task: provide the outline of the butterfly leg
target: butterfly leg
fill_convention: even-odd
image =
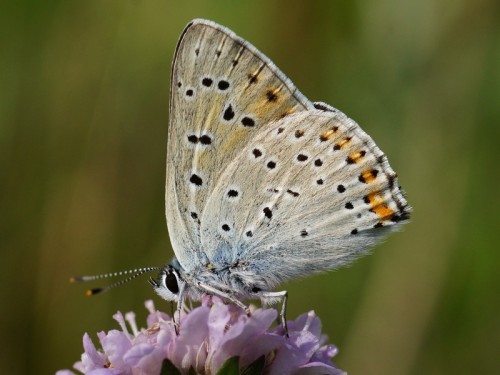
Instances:
[[[181,287],[179,291],[176,312],[174,313],[172,318],[176,335],[178,336],[180,331],[180,323],[181,311],[183,307],[184,301],[184,294],[185,288]],[[177,322],[176,320],[176,315],[178,318]]]
[[[287,337],[289,337],[288,332],[288,328],[286,318],[286,312],[288,296],[288,292],[286,291],[272,292],[265,292],[263,291],[258,293],[259,297],[260,297],[265,300],[266,299],[272,300],[281,299],[283,300],[280,316],[280,320],[284,330],[286,338]]]
[[[250,315],[250,311],[249,307],[231,295],[218,289],[206,284],[200,283],[198,283],[198,286],[211,294],[216,295],[223,298],[228,300],[231,302],[244,310],[249,317]]]

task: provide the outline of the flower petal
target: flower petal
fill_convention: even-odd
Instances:
[[[211,370],[214,374],[226,360],[234,356],[240,355],[245,349],[258,349],[251,343],[256,336],[263,334],[267,330],[277,317],[277,311],[273,309],[258,309],[249,317],[240,309],[240,314],[239,319],[233,326],[229,327],[222,340],[219,347],[212,347],[213,354],[210,365]],[[256,350],[255,353],[248,353],[248,357],[255,359],[262,354]]]
[[[199,355],[198,350],[203,343],[207,339],[208,333],[208,317],[210,309],[204,305],[193,310],[181,320],[179,336],[177,336],[169,347],[168,357],[172,362],[176,366],[180,369],[188,370],[191,366],[195,364],[196,360]]]
[[[125,333],[117,330],[111,330],[106,336],[101,339],[101,344],[103,349],[107,356],[109,361],[114,368],[119,369],[125,369],[128,367],[124,361],[124,355],[129,351],[132,346],[132,344],[129,339]]]
[[[103,368],[99,369],[96,369],[86,373],[88,375],[125,375],[125,373],[119,370],[108,368]]]
[[[347,373],[339,369],[324,363],[317,362],[313,362],[302,366],[296,371],[295,370],[294,375],[319,375],[317,374],[326,375],[347,375]]]
[[[136,366],[139,361],[144,357],[148,355],[154,351],[154,346],[150,344],[145,343],[139,344],[132,347],[123,357],[124,362],[129,366],[132,367]]]

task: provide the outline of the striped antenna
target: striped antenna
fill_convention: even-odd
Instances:
[[[96,294],[105,292],[109,290],[127,283],[144,274],[145,273],[153,271],[159,271],[163,269],[160,267],[145,267],[136,269],[104,274],[86,276],[82,276],[70,277],[70,283],[85,282],[107,278],[116,277],[127,275],[131,275],[130,276],[122,280],[116,282],[107,286],[100,288],[95,288],[87,290],[85,293],[88,296],[92,296]]]

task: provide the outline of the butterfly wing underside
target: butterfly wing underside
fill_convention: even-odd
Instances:
[[[206,211],[208,198],[220,181],[226,169],[255,135],[275,121],[288,115],[313,108],[313,106],[276,67],[272,62],[248,43],[227,29],[210,21],[194,20],[185,29],[178,43],[174,58],[171,78],[166,187],[166,214],[170,238],[178,260],[187,272],[198,264],[206,264],[208,260],[205,248],[201,242],[201,228],[204,220],[212,215]]]
[[[353,121],[339,111],[328,110],[311,110],[290,115],[263,128],[226,168],[208,202],[202,221],[202,243],[211,261],[218,263],[239,263],[253,273],[265,277],[267,285],[274,286],[286,280],[341,266],[363,254],[386,234],[409,218],[410,209],[399,186],[395,172],[391,169],[386,157],[369,136]]]

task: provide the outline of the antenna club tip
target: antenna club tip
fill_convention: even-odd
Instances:
[[[76,277],[71,276],[69,279],[69,282],[72,283],[76,283],[78,281]]]
[[[97,294],[103,290],[102,288],[93,288],[95,289],[90,289],[85,292],[85,295],[88,297],[92,296],[96,294]]]

